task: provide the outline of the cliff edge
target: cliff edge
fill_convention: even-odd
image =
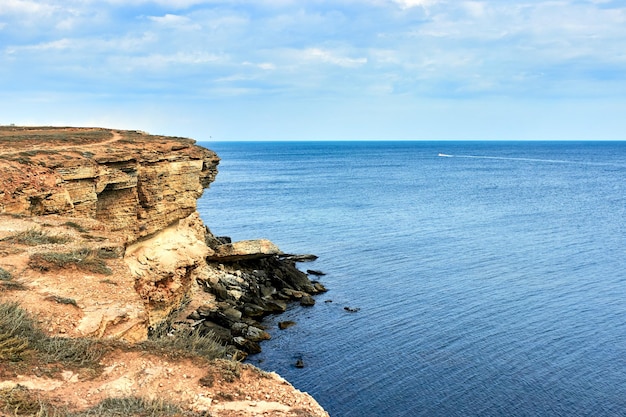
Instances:
[[[196,212],[196,201],[216,176],[219,159],[215,153],[197,145],[190,139],[149,135],[143,132],[88,128],[32,128],[8,126],[0,128],[0,284],[0,302],[25,309],[49,338],[92,338],[118,341],[101,360],[102,368],[94,378],[93,371],[77,369],[53,372],[46,378],[2,361],[0,369],[0,413],[3,393],[25,387],[52,401],[63,401],[71,408],[85,409],[111,396],[127,396],[165,399],[185,403],[184,408],[216,416],[245,415],[327,415],[311,397],[294,389],[280,377],[232,362],[198,363],[192,359],[177,360],[133,347],[149,339],[192,334],[219,340],[225,358],[239,360],[260,349],[259,342],[269,337],[259,320],[266,314],[283,311],[290,300],[312,300],[310,296],[325,290],[321,284],[309,280],[273,243],[263,240],[232,242],[226,237],[214,237]],[[231,378],[233,366],[237,369],[237,378]],[[207,384],[207,368],[212,376]]]

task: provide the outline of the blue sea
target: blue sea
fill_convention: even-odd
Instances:
[[[326,272],[320,280],[330,291],[316,297],[317,304],[309,309],[294,304],[284,315],[266,318],[273,339],[262,344],[264,351],[248,360],[267,371],[276,371],[301,390],[309,392],[334,417],[409,416],[626,416],[626,142],[380,142],[327,142],[203,143],[222,157],[217,178],[198,203],[202,218],[216,235],[229,235],[235,240],[269,238],[285,252],[317,254],[319,260],[299,267]],[[276,329],[280,320],[296,320],[297,325],[285,330]],[[298,358],[305,362],[303,370],[293,366]]]

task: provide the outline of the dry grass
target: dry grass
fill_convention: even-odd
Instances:
[[[78,307],[77,301],[72,298],[56,296],[57,295],[51,295],[44,298],[46,300],[53,301],[60,304],[71,305]]]
[[[72,411],[65,407],[56,406],[45,400],[37,393],[21,386],[17,386],[13,388],[0,390],[0,412],[4,411],[8,416],[65,417],[166,417],[211,417],[208,413],[185,411],[173,404],[160,400],[148,400],[136,397],[109,398],[86,410],[80,411]]]
[[[10,272],[6,271],[4,268],[0,267],[0,281],[10,281],[12,278],[12,274],[11,276]]]
[[[11,273],[0,267],[0,292],[11,291],[18,290],[19,291],[28,289],[27,287],[21,283],[13,281],[13,277]]]
[[[63,225],[74,229],[81,233],[86,233],[89,231],[88,230],[79,224],[75,222],[71,221],[68,221],[63,224]]]
[[[30,246],[36,246],[46,244],[62,244],[70,242],[72,239],[68,236],[56,235],[52,235],[36,228],[31,228],[25,231],[20,232],[2,239],[3,241],[25,245]]]
[[[141,343],[140,347],[151,352],[155,352],[172,357],[201,357],[210,360],[226,357],[226,348],[215,338],[213,334],[202,335],[196,330],[192,331],[181,331],[173,333],[162,331],[157,334],[152,334],[149,340]]]
[[[47,271],[74,267],[83,271],[106,275],[111,275],[112,271],[100,256],[99,252],[87,248],[83,248],[74,251],[61,253],[57,252],[51,252],[39,253],[31,255],[29,262],[29,267],[42,271]]]
[[[100,367],[100,361],[108,349],[105,342],[91,339],[77,338],[48,337],[36,326],[33,319],[15,303],[0,303],[0,358],[11,361],[24,360],[29,352],[35,356],[31,359],[41,364],[59,363],[67,367],[87,367],[96,369]]]

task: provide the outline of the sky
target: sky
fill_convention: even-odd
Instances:
[[[93,126],[142,130],[157,134],[192,137],[200,141],[271,140],[626,140],[626,0],[453,0],[54,0],[0,0],[0,124]]]

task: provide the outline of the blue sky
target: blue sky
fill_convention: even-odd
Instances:
[[[626,139],[626,0],[481,1],[415,0],[233,0],[0,0],[0,124],[97,126],[145,130],[153,133],[186,136],[202,140],[306,140],[411,139],[415,140],[512,139]]]

